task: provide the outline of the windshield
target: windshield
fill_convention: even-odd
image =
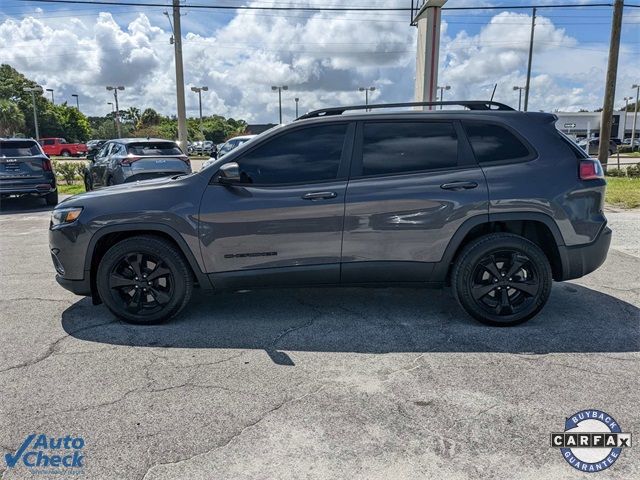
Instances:
[[[0,156],[5,157],[23,157],[40,155],[41,153],[40,149],[37,143],[33,141],[10,141],[8,142],[4,141],[0,143]]]

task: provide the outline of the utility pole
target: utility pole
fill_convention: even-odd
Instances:
[[[23,90],[31,93],[33,110],[34,123],[36,136],[36,140],[38,141],[40,137],[39,134],[39,130],[37,112],[35,98],[35,92],[42,93],[42,89],[38,87],[25,87]]]
[[[614,103],[615,97],[615,87],[617,75],[620,42],[623,12],[624,0],[615,0],[613,14],[609,55],[605,87],[604,103],[600,125],[600,129],[598,157],[602,165],[606,165],[608,158],[609,143],[611,135]]]
[[[199,103],[199,107],[200,127],[201,133],[204,139],[203,121],[202,108],[202,101],[201,92],[204,91],[208,91],[208,86],[203,86],[201,87],[191,87],[191,91],[198,93]]]
[[[639,99],[640,93],[640,84],[635,84],[631,87],[636,89],[636,101],[634,111],[634,119],[632,129],[632,134],[630,144],[632,153],[634,150],[634,143],[638,113],[638,105],[640,98]]]
[[[186,113],[183,64],[182,51],[181,24],[180,15],[180,0],[173,0],[173,17],[174,39],[175,62],[176,74],[177,108],[178,126],[178,142],[181,148],[186,151],[188,132],[187,134]]]
[[[294,98],[295,102],[295,115],[297,119],[298,117],[298,108],[299,98],[297,97]]]
[[[123,86],[107,86],[106,89],[114,92],[115,108],[115,119],[118,138],[122,138],[120,120],[119,115],[118,90],[123,90],[126,88]]]
[[[284,85],[280,86],[273,86],[271,87],[273,91],[278,91],[279,105],[279,124],[282,124],[282,99],[281,94],[282,90],[288,90],[288,86]]]
[[[530,88],[530,81],[532,65],[532,60],[534,39],[535,25],[536,16],[537,8],[533,6],[532,13],[532,19],[530,36],[530,40],[528,60],[527,73],[525,89],[524,111],[528,111],[528,104]]]

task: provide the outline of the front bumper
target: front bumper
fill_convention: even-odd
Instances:
[[[67,279],[56,273],[56,280],[62,287],[71,292],[77,295],[84,296],[92,296],[90,281],[88,276],[82,280],[73,280]]]
[[[605,226],[595,240],[589,244],[569,247],[565,246],[559,247],[563,266],[563,278],[560,280],[567,280],[579,278],[592,272],[601,266],[606,259],[611,242],[612,230]]]

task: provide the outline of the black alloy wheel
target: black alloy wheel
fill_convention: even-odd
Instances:
[[[456,261],[452,274],[452,286],[456,297],[463,308],[472,316],[483,323],[494,326],[510,326],[519,324],[535,316],[547,302],[552,287],[552,274],[549,262],[543,251],[534,243],[522,237],[506,233],[495,233],[477,239],[466,246]]]
[[[128,238],[112,246],[100,261],[96,278],[99,296],[107,307],[117,316],[131,323],[146,324],[158,323],[176,315],[189,301],[193,286],[193,277],[191,269],[180,251],[170,241],[154,236],[147,235]]]

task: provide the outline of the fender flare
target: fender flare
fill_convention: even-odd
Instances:
[[[103,227],[96,231],[89,242],[84,264],[84,271],[90,273],[92,260],[96,245],[100,239],[109,234],[139,230],[149,234],[156,232],[160,232],[170,236],[176,243],[180,251],[185,257],[198,281],[201,289],[213,289],[207,275],[202,270],[193,253],[182,236],[174,229],[164,224],[156,223],[127,223]]]

